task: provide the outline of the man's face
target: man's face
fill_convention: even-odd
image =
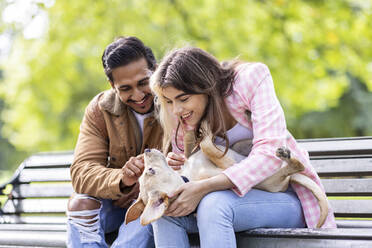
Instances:
[[[147,61],[143,57],[124,66],[116,67],[118,68],[113,69],[112,74],[113,82],[110,81],[111,86],[116,92],[120,98],[120,100],[131,108],[138,113],[144,114],[150,112],[153,106],[153,96],[150,89],[149,84],[149,80],[151,72],[148,68]]]

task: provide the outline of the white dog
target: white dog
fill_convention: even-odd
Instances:
[[[206,132],[205,137],[200,144],[200,150],[189,156],[181,170],[177,171],[173,170],[167,163],[164,154],[155,149],[147,149],[144,154],[145,167],[143,173],[139,179],[140,189],[139,197],[136,201],[128,210],[126,214],[125,222],[128,223],[140,217],[140,221],[142,225],[146,225],[160,218],[169,206],[169,200],[168,195],[174,191],[181,185],[185,183],[185,178],[191,181],[199,180],[211,177],[221,173],[225,169],[240,161],[246,157],[239,154],[230,148],[224,157],[222,151],[223,147],[216,147],[213,145],[210,132]],[[304,165],[295,158],[291,158],[289,149],[279,148],[275,154],[284,161],[285,165],[274,174],[254,187],[265,191],[276,192],[287,190],[289,183],[297,183],[311,190],[318,200],[321,214],[317,226],[318,227],[322,226],[328,214],[328,205],[326,195],[315,182],[305,175],[298,173],[305,169]],[[191,148],[195,143],[192,135],[185,134],[185,154],[189,155]]]

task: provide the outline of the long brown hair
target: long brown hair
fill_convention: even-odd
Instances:
[[[204,94],[208,96],[208,103],[204,114],[199,123],[199,125],[195,130],[195,136],[200,136],[200,122],[206,120],[209,124],[214,136],[218,134],[226,135],[226,126],[224,122],[224,117],[223,108],[225,105],[224,98],[231,94],[235,75],[235,67],[238,63],[236,60],[231,63],[220,63],[215,57],[203,50],[195,47],[183,47],[185,48],[176,49],[170,52],[161,62],[150,80],[150,86],[157,96],[156,103],[160,121],[164,129],[163,151],[165,151],[170,143],[172,132],[177,124],[174,121],[165,110],[165,102],[162,96],[162,89],[171,86],[188,94]]]

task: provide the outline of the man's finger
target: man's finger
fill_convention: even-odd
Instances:
[[[128,169],[126,169],[123,171],[127,176],[132,177],[136,176],[135,175],[135,173]]]
[[[133,173],[133,176],[135,176],[139,177],[142,173],[142,172],[138,166],[137,166],[133,164],[134,165],[130,165],[126,168],[129,170]]]

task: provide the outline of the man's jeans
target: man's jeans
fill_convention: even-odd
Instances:
[[[118,237],[110,247],[141,248],[154,247],[152,229],[151,225],[141,226],[138,219],[126,225],[124,223],[125,213],[126,209],[117,207],[112,204],[112,200],[104,199],[98,199],[83,195],[77,195],[81,198],[87,198],[95,200],[101,203],[100,209],[93,210],[75,211],[67,212],[68,217],[67,228],[67,233],[68,237],[67,246],[72,248],[83,247],[95,248],[98,247],[108,247],[105,241],[105,233],[109,233],[119,229]],[[95,216],[90,219],[85,219],[77,218],[77,216]]]
[[[153,223],[155,242],[157,248],[180,248],[189,247],[189,242],[187,233],[194,233],[199,232],[201,247],[205,248],[209,247],[218,248],[231,248],[236,247],[236,243],[235,232],[261,227],[280,227],[285,228],[304,227],[305,225],[303,213],[300,202],[295,192],[290,187],[286,192],[272,193],[254,189],[250,190],[245,196],[240,197],[230,190],[218,191],[207,194],[201,201],[197,209],[197,217],[193,214],[183,217],[171,217],[165,216]]]

